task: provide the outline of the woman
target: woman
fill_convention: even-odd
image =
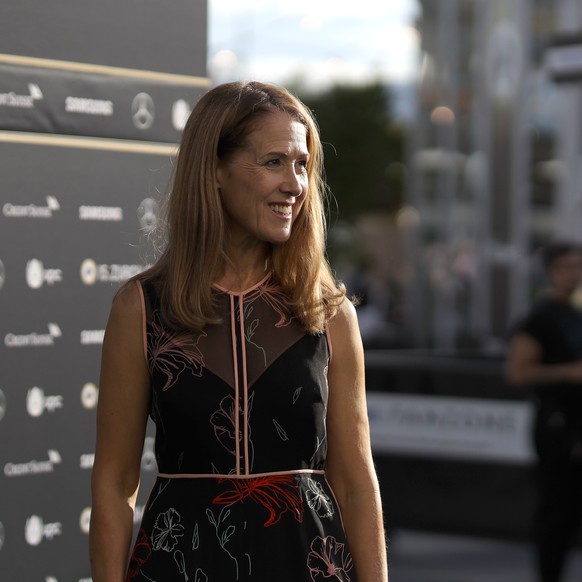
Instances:
[[[124,286],[114,300],[104,339],[95,461],[92,480],[91,556],[94,582],[133,580],[220,582],[239,580],[290,582],[329,580],[380,582],[387,580],[386,554],[378,486],[371,457],[364,388],[363,352],[354,309],[334,280],[324,257],[322,154],[317,128],[307,108],[284,89],[255,82],[222,84],[204,95],[195,108],[184,131],[168,205],[167,247],[155,266]],[[159,473],[147,504],[131,557],[127,566],[147,414],[156,423],[156,451]]]

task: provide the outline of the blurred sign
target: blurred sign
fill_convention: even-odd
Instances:
[[[152,74],[148,77],[124,77],[101,74],[73,72],[49,68],[4,65],[0,54],[0,128],[15,131],[34,131],[46,133],[90,136],[177,143],[192,105],[207,87],[208,81],[204,78],[177,76],[174,83],[166,82],[163,75]]]
[[[367,398],[373,451],[377,453],[393,453],[401,455],[519,464],[529,464],[535,459],[530,439],[534,408],[527,402],[519,402],[498,400],[369,392]]]
[[[582,33],[575,35],[561,36],[556,38],[546,53],[546,67],[549,73],[556,82],[565,82],[578,81],[582,80]]]

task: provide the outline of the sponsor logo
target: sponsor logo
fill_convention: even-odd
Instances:
[[[45,474],[54,472],[54,466],[61,463],[62,459],[60,453],[54,449],[50,449],[48,452],[48,460],[40,461],[34,460],[22,463],[6,463],[4,467],[4,474],[8,477],[16,477],[37,474]]]
[[[143,92],[136,95],[133,100],[131,109],[132,111],[133,120],[135,127],[141,130],[149,129],[153,124],[155,117],[155,108],[153,98],[148,94]]]
[[[6,279],[5,268],[3,263],[0,259],[0,290],[3,287]]]
[[[98,264],[92,259],[85,259],[82,263],[80,269],[80,274],[82,282],[86,285],[92,285],[97,282],[112,283],[118,283],[123,282],[144,270],[147,266],[132,264]]]
[[[93,467],[94,461],[94,453],[88,453],[86,454],[82,454],[80,457],[80,468],[83,469],[90,469]]]
[[[102,345],[105,332],[105,329],[99,329],[97,330],[82,330],[80,334],[80,345]]]
[[[155,443],[155,439],[152,437],[146,437],[144,440],[144,446],[142,455],[141,466],[143,470],[148,471],[154,471],[157,467],[154,448]]]
[[[94,206],[83,205],[79,207],[79,219],[83,221],[105,221],[118,222],[123,220],[123,209],[120,207]]]
[[[50,286],[62,281],[62,269],[49,269],[44,267],[43,262],[37,259],[28,260],[26,267],[26,281],[29,287],[33,289],[38,289],[45,283]]]
[[[27,347],[52,346],[54,345],[56,339],[61,337],[62,333],[59,326],[54,323],[49,323],[48,326],[49,334],[32,333],[26,334],[16,334],[10,333],[6,334],[4,340],[5,346],[10,348]]]
[[[0,106],[27,109],[34,108],[35,104],[35,101],[43,99],[43,94],[39,86],[33,83],[28,84],[29,95],[19,94],[14,92],[0,93]]]
[[[52,196],[46,196],[46,206],[39,206],[34,204],[22,205],[17,205],[9,203],[5,203],[2,208],[3,215],[6,217],[15,218],[52,218],[54,212],[60,210],[60,206],[58,200]]]
[[[7,406],[6,399],[4,392],[0,389],[0,422],[5,415],[5,414]]]
[[[191,112],[191,108],[188,102],[182,99],[175,101],[172,108],[172,123],[174,128],[178,131],[182,131],[184,128]]]
[[[79,520],[79,524],[81,531],[85,534],[89,534],[90,527],[91,511],[91,507],[87,507],[82,510]]]
[[[142,230],[148,233],[155,229],[158,219],[159,206],[156,200],[152,198],[143,199],[137,209],[137,216]]]
[[[48,523],[45,524],[43,520],[40,516],[34,515],[27,519],[25,527],[25,538],[27,543],[32,546],[37,546],[45,539],[52,540],[56,537],[62,535],[62,525],[60,522]]]
[[[42,388],[34,387],[28,390],[26,403],[27,411],[31,417],[40,417],[45,411],[45,410],[51,413],[60,408],[63,408],[63,397],[60,395],[46,396]]]
[[[65,111],[69,113],[74,113],[101,116],[112,116],[114,112],[113,102],[109,100],[105,100],[68,96],[65,100]]]
[[[0,523],[0,549],[1,551],[5,541],[5,530],[3,525],[1,521]]]
[[[98,395],[99,391],[96,385],[92,383],[86,383],[83,387],[81,391],[81,404],[85,409],[90,410],[96,408],[98,401]]]

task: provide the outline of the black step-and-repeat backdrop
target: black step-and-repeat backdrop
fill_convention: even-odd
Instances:
[[[168,0],[163,3],[127,0],[120,4],[109,0],[91,5],[70,0],[47,3],[36,0],[25,0],[0,5],[0,580],[4,582],[89,582],[88,535],[90,512],[90,476],[93,459],[101,345],[111,299],[120,283],[149,265],[154,252],[147,236],[159,218],[158,202],[167,190],[175,146],[192,104],[206,87],[206,2],[197,0]],[[135,518],[137,522],[156,469],[150,430],[144,446],[142,489]]]

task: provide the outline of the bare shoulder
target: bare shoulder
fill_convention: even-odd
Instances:
[[[334,344],[338,341],[345,339],[349,336],[356,335],[359,339],[359,328],[356,310],[352,302],[346,297],[345,297],[335,314],[328,324],[332,340]]]
[[[118,290],[113,299],[109,319],[109,324],[113,324],[117,323],[124,324],[139,324],[140,328],[143,310],[143,297],[140,285],[135,281],[125,285]]]

